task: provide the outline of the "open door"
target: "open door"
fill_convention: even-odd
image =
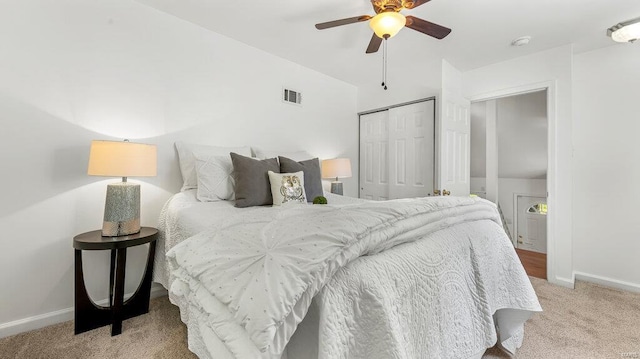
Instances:
[[[470,192],[470,101],[459,94],[443,88],[440,99],[440,111],[438,131],[439,154],[438,173],[438,188],[442,194],[448,194],[456,196],[468,196]]]

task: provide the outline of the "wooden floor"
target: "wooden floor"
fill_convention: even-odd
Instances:
[[[547,258],[546,254],[525,250],[519,249],[515,249],[525,269],[526,273],[530,276],[536,277],[538,278],[547,279]]]

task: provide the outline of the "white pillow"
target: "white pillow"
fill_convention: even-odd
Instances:
[[[264,151],[260,149],[254,148],[255,153],[257,158],[262,159],[272,158],[276,158],[279,156],[286,157],[298,162],[314,158],[315,157],[305,151],[294,151],[290,152],[284,151]]]
[[[303,171],[292,173],[275,173],[272,171],[268,171],[273,201],[273,206],[278,206],[286,204],[307,204],[305,191],[304,188],[304,175]]]
[[[234,190],[235,182],[233,176],[233,165],[230,156],[207,156],[195,155],[196,162],[195,167],[197,175],[197,198],[199,201],[208,202],[224,200],[234,200]]]
[[[178,152],[180,168],[183,180],[183,185],[180,191],[197,188],[197,176],[195,168],[195,155],[204,156],[228,156],[230,152],[234,152],[244,156],[251,157],[251,148],[247,146],[245,147],[223,147],[203,145],[186,143],[178,140],[175,145]]]

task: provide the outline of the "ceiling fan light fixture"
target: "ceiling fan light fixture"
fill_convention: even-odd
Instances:
[[[611,37],[614,41],[619,42],[633,42],[640,39],[640,17],[635,19],[631,20],[617,24],[613,26],[607,30],[607,35]]]
[[[378,14],[371,19],[370,18],[369,24],[371,28],[379,38],[390,38],[394,36],[405,26],[406,22],[406,18],[401,14],[392,10],[387,12],[383,12]]]

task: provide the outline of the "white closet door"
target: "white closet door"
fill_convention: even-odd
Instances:
[[[360,198],[375,200],[389,200],[388,156],[388,111],[378,112],[360,116]]]
[[[389,199],[401,198],[422,197],[432,193],[434,186],[434,101],[426,101],[389,109]]]
[[[439,166],[439,189],[448,191],[454,196],[468,196],[470,192],[470,101],[461,96],[445,90],[443,90],[441,97],[441,107],[439,138],[440,149]]]

